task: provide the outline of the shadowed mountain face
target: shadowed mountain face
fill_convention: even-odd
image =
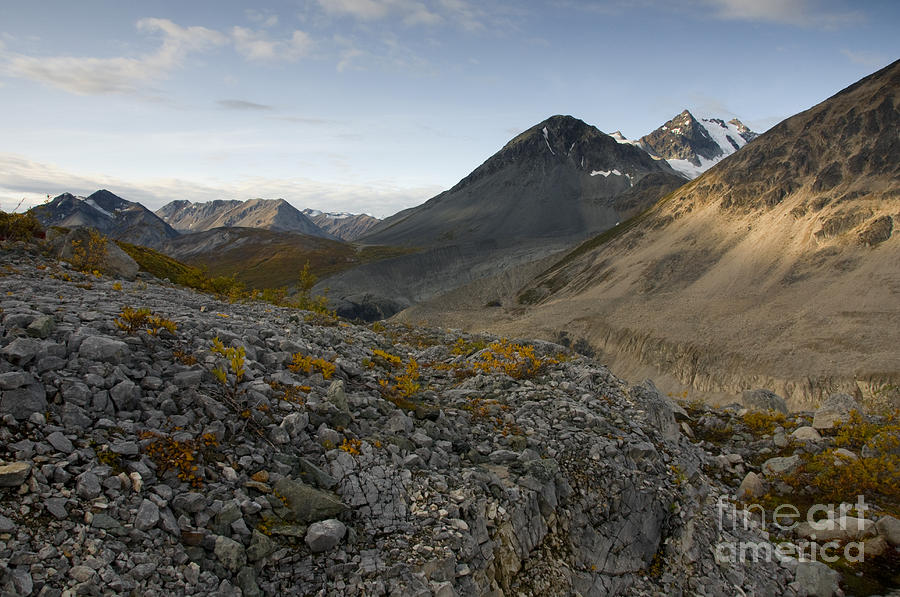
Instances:
[[[638,148],[617,142],[594,127],[570,116],[554,116],[519,135],[450,190],[442,193],[420,206],[403,211],[387,219],[362,239],[368,242],[428,246],[489,241],[501,242],[543,238],[577,237],[610,227],[625,216],[650,204],[657,198],[660,187],[672,189],[685,182],[666,163],[653,159]]]
[[[320,228],[305,215],[283,199],[252,199],[247,201],[227,200],[219,200],[207,202],[172,201],[155,212],[177,230],[188,232],[197,232],[223,227],[243,227],[304,234],[326,238],[336,238]]]
[[[610,353],[631,354],[632,363],[658,364],[685,383],[702,390],[732,392],[763,378],[800,404],[838,387],[858,394],[864,386],[898,380],[897,347],[900,343],[900,240],[896,232],[900,209],[900,60],[804,112],[787,119],[670,196],[641,217],[581,246],[522,290],[519,301],[539,304],[510,326],[520,329],[579,329]]]
[[[351,317],[375,312],[384,315],[482,277],[489,276],[517,264],[533,261],[564,249],[597,232],[605,230],[654,203],[660,197],[685,183],[685,179],[674,172],[664,161],[656,160],[639,148],[624,144],[571,116],[555,116],[520,134],[454,187],[423,204],[391,216],[359,240],[366,243],[420,248],[417,253],[348,271],[322,283],[330,288],[340,313]],[[375,301],[377,307],[370,309],[363,304]]]
[[[32,211],[44,226],[79,227],[91,227],[111,237],[152,247],[160,247],[168,240],[176,237],[180,234],[152,212],[139,203],[125,200],[106,190],[100,190],[87,197],[77,197],[69,193],[65,193],[55,198],[49,203],[35,207]]]

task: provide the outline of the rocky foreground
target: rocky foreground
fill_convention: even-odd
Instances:
[[[716,544],[770,541],[761,526],[722,525],[718,503],[735,495],[734,485],[712,473],[737,464],[690,442],[681,409],[648,383],[631,388],[595,362],[548,343],[517,344],[410,327],[360,327],[326,317],[261,303],[229,304],[143,276],[131,281],[81,274],[20,249],[0,252],[0,497],[0,589],[3,595],[597,595],[831,595],[836,582],[824,565],[787,558],[747,563],[715,561]]]

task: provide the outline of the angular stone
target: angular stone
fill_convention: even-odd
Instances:
[[[110,396],[118,411],[127,410],[132,410],[137,406],[140,395],[140,389],[130,380],[124,380],[113,386],[109,391]]]
[[[0,373],[0,390],[10,390],[19,388],[27,384],[31,376],[27,376],[23,371],[11,371],[4,373]]]
[[[252,535],[250,544],[246,551],[249,561],[255,562],[271,554],[275,549],[275,543],[264,534],[254,528]]]
[[[680,429],[675,418],[675,408],[672,401],[661,395],[651,379],[646,379],[641,385],[630,388],[629,392],[635,403],[646,410],[650,424],[667,440],[676,440],[680,434]]]
[[[0,533],[9,533],[15,530],[16,524],[10,519],[4,515],[0,515]]]
[[[144,531],[150,530],[156,526],[160,519],[160,512],[158,506],[152,501],[148,499],[144,499],[141,504],[136,514],[134,524],[135,528]]]
[[[93,472],[85,472],[77,477],[76,488],[76,494],[83,499],[88,500],[94,499],[100,495],[102,491],[99,479]]]
[[[69,517],[66,507],[68,500],[63,497],[56,497],[52,498],[48,498],[45,502],[45,509],[58,520],[63,520]]]
[[[346,509],[338,496],[334,493],[314,488],[301,482],[288,477],[284,477],[276,482],[273,489],[276,495],[283,500],[290,513],[291,520],[307,523],[332,518]]]
[[[72,442],[64,435],[60,431],[55,431],[46,437],[47,442],[56,450],[63,453],[70,454],[74,449]]]
[[[330,550],[339,544],[346,533],[347,529],[345,525],[340,521],[335,519],[327,519],[310,525],[305,538],[305,542],[314,553],[324,552]]]
[[[815,413],[812,426],[816,429],[829,429],[848,420],[851,412],[855,410],[863,414],[864,408],[853,397],[847,394],[836,393],[829,396]]]
[[[736,495],[738,499],[745,500],[756,498],[765,494],[765,485],[761,477],[754,472],[751,471],[745,476],[738,489]]]
[[[767,389],[756,389],[754,390],[747,390],[742,393],[742,405],[749,410],[762,412],[774,411],[786,414],[789,412],[784,398]]]
[[[48,315],[36,317],[26,329],[29,336],[44,339],[48,338],[55,327],[55,322],[54,318]]]
[[[766,460],[761,467],[764,474],[768,476],[776,476],[790,473],[798,467],[800,463],[800,458],[796,454],[788,457],[777,457]]]
[[[795,580],[798,586],[798,594],[802,597],[834,597],[839,589],[838,582],[840,578],[840,574],[821,562],[815,561],[800,561],[797,566],[795,574]]]
[[[174,377],[173,380],[174,385],[179,388],[194,388],[199,386],[203,379],[204,371],[200,370],[188,370],[177,373]]]
[[[244,547],[238,542],[228,537],[220,536],[216,536],[214,552],[219,561],[230,571],[235,572],[246,566],[247,558]]]
[[[121,341],[105,336],[88,336],[82,343],[79,350],[79,356],[84,359],[92,361],[108,362],[114,364],[119,364],[124,362],[130,357],[131,351],[127,344]]]
[[[17,487],[26,481],[32,469],[32,465],[27,462],[15,462],[4,465],[0,465],[0,487]]]
[[[39,383],[33,383],[25,387],[20,387],[16,389],[3,391],[0,400],[0,414],[10,414],[18,420],[26,420],[34,413],[45,413],[48,405],[46,397],[46,392],[43,385]]]
[[[341,380],[335,380],[330,385],[327,391],[326,400],[340,410],[345,412],[349,412],[349,408],[347,398],[344,387],[344,382]]]
[[[32,338],[19,337],[15,339],[6,346],[0,351],[0,355],[13,364],[20,366],[24,366],[36,358],[41,350],[41,342]]]

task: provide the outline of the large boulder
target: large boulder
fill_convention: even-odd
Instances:
[[[650,422],[663,438],[669,440],[676,440],[680,433],[680,428],[675,418],[675,407],[669,399],[662,396],[651,380],[647,379],[641,385],[630,388],[629,392],[633,400],[646,411]]]
[[[788,415],[788,411],[785,399],[770,390],[764,389],[755,389],[753,390],[747,390],[742,393],[742,405],[746,408],[752,411],[765,412],[773,411]]]
[[[306,534],[305,541],[313,553],[315,553],[327,551],[335,547],[343,538],[347,530],[346,526],[338,520],[333,518],[311,524]]]
[[[851,412],[855,410],[864,413],[863,407],[850,395],[841,393],[837,393],[829,396],[815,413],[812,426],[816,429],[829,429],[834,427],[849,420]]]
[[[331,492],[320,490],[288,477],[284,477],[275,483],[274,492],[284,503],[290,514],[289,518],[294,521],[309,523],[332,518],[347,509],[337,495]]]
[[[801,561],[797,566],[795,579],[798,597],[832,597],[838,594],[840,574],[821,562],[815,561]]]
[[[105,274],[130,280],[134,280],[140,268],[138,264],[113,241],[108,238],[105,243],[105,254],[98,258],[100,271]],[[71,262],[75,256],[75,246],[79,244],[83,247],[89,247],[91,240],[91,230],[87,228],[74,228],[63,237],[57,240],[54,244],[57,248],[59,258]]]

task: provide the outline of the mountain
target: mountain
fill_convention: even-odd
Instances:
[[[504,314],[497,309],[465,312],[469,324],[511,334],[540,330],[551,338],[560,330],[582,334],[604,353],[614,370],[638,376],[652,370],[665,372],[673,390],[689,389],[733,398],[736,392],[753,387],[769,387],[788,397],[796,408],[839,389],[872,400],[900,381],[896,347],[900,344],[900,239],[894,231],[900,217],[900,64],[899,60],[806,111],[785,120],[639,216],[582,244],[506,300],[520,303]],[[429,314],[413,311],[409,317],[433,317]],[[485,299],[470,292],[470,302]]]
[[[311,209],[304,209],[302,213],[312,220],[318,227],[336,237],[349,242],[358,239],[382,221],[367,214],[335,213],[329,213]]]
[[[243,227],[304,234],[326,238],[336,238],[317,226],[305,215],[283,199],[252,199],[247,201],[229,200],[219,200],[208,202],[172,201],[155,212],[177,230],[188,232],[204,231],[220,227]]]
[[[612,226],[624,216],[648,205],[660,195],[660,189],[672,189],[684,182],[667,164],[653,159],[643,151],[617,142],[594,127],[570,116],[554,116],[521,133],[452,188],[419,206],[405,210],[387,219],[363,238],[388,244],[442,245],[464,242],[535,239],[550,237],[575,237]]]
[[[726,122],[718,118],[696,119],[688,110],[684,111],[655,130],[636,141],[627,140],[618,130],[612,135],[617,141],[635,145],[642,148],[655,157],[666,160],[671,167],[691,179],[704,172],[727,156],[732,154],[758,136],[736,118]]]
[[[685,180],[662,160],[656,160],[637,147],[620,143],[592,126],[570,116],[554,116],[521,133],[452,188],[419,205],[389,217],[358,240],[365,243],[419,248],[418,253],[349,271],[325,281],[335,298],[344,297],[350,301],[338,307],[351,317],[361,302],[385,298],[384,304],[393,307],[377,309],[388,316],[393,308],[416,303],[478,278],[492,275],[515,264],[533,261],[562,250],[645,209],[663,195],[684,184]]]
[[[48,203],[36,207],[31,210],[44,226],[79,227],[92,227],[111,237],[152,247],[159,247],[169,239],[176,238],[180,234],[156,215],[139,203],[125,200],[106,190],[100,190],[87,197],[80,197],[67,193],[61,194]]]

